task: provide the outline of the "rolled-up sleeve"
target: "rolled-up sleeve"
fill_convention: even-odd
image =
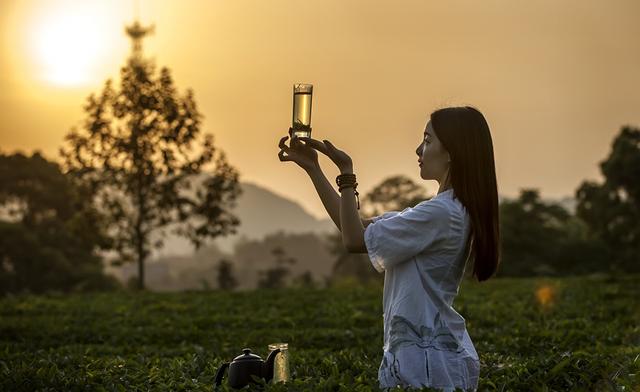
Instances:
[[[449,213],[447,205],[436,199],[432,199],[406,209],[401,212],[394,212],[387,216],[383,215],[372,221],[365,230],[364,237],[368,255],[373,266],[378,272],[382,272],[421,253],[446,238],[449,228]]]

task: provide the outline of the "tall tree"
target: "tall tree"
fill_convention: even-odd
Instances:
[[[164,66],[158,74],[154,63],[133,55],[120,72],[120,89],[114,88],[111,79],[107,80],[101,94],[90,95],[84,108],[87,116],[80,129],[75,128],[65,137],[66,145],[60,150],[66,169],[91,189],[96,205],[108,217],[109,233],[120,256],[119,262],[138,262],[138,287],[144,289],[144,263],[152,248],[161,248],[167,231],[186,237],[198,248],[204,239],[234,233],[239,220],[229,212],[241,191],[238,182],[238,173],[226,160],[224,152],[214,147],[212,134],[201,135],[201,115],[197,109],[192,90],[188,89],[184,95],[178,93],[168,69]],[[153,232],[158,233],[159,240],[151,243],[150,237]]]
[[[576,191],[577,205],[576,212],[588,225],[591,232],[603,240],[608,246],[613,258],[610,262],[613,269],[640,272],[640,128],[623,127],[619,135],[614,139],[611,152],[607,158],[600,163],[600,168],[605,180],[602,184],[592,181],[584,181]]]

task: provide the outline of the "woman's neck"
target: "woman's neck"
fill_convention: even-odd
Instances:
[[[445,181],[440,182],[438,192],[437,191],[438,194],[447,190],[452,189],[452,186],[448,176],[447,174]]]
[[[440,194],[441,193],[449,190],[453,188],[450,186],[446,186],[448,187],[440,187],[438,190],[437,194]]]
[[[452,188],[451,182],[450,179],[450,172],[448,167],[444,176],[444,180],[440,181],[439,180],[439,185],[438,194],[442,192],[446,191]]]

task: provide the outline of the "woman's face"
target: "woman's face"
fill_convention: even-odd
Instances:
[[[420,168],[420,175],[422,179],[429,180],[435,180],[440,183],[445,179],[449,166],[450,156],[435,134],[430,121],[426,125],[423,135],[423,139],[416,151],[418,157]]]

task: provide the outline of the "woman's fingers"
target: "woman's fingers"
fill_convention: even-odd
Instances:
[[[304,145],[297,139],[299,138],[294,137],[293,139],[292,137],[290,144],[293,146],[298,147],[302,145]]]
[[[311,138],[305,137],[300,137],[297,139],[304,141],[305,141],[306,145],[307,145],[325,154],[327,154],[328,150],[325,144],[317,140]]]
[[[285,136],[281,138],[279,143],[279,147],[283,149],[288,148],[285,143],[286,139],[288,139],[289,136]]]
[[[299,146],[303,144],[298,140],[299,138],[294,135],[293,128],[290,127],[289,130],[289,137],[291,137],[290,145],[293,146]]]
[[[311,144],[320,144],[320,142],[318,140],[307,137],[303,137],[301,136],[296,139],[301,140]]]
[[[282,161],[289,161],[293,160],[287,155],[287,156],[284,155],[285,151],[286,150],[281,150],[278,154],[279,160]]]
[[[328,150],[328,146],[334,149],[336,148],[327,140],[323,140],[322,142],[318,140],[306,137],[299,137],[299,139],[304,141],[311,145],[313,148],[320,149]]]
[[[285,141],[289,138],[289,136],[285,136],[280,139],[280,140],[278,145],[281,150],[279,151],[278,156],[280,161],[290,161],[292,160],[289,155],[284,155],[285,153],[289,154],[290,152],[290,147],[286,145]]]

